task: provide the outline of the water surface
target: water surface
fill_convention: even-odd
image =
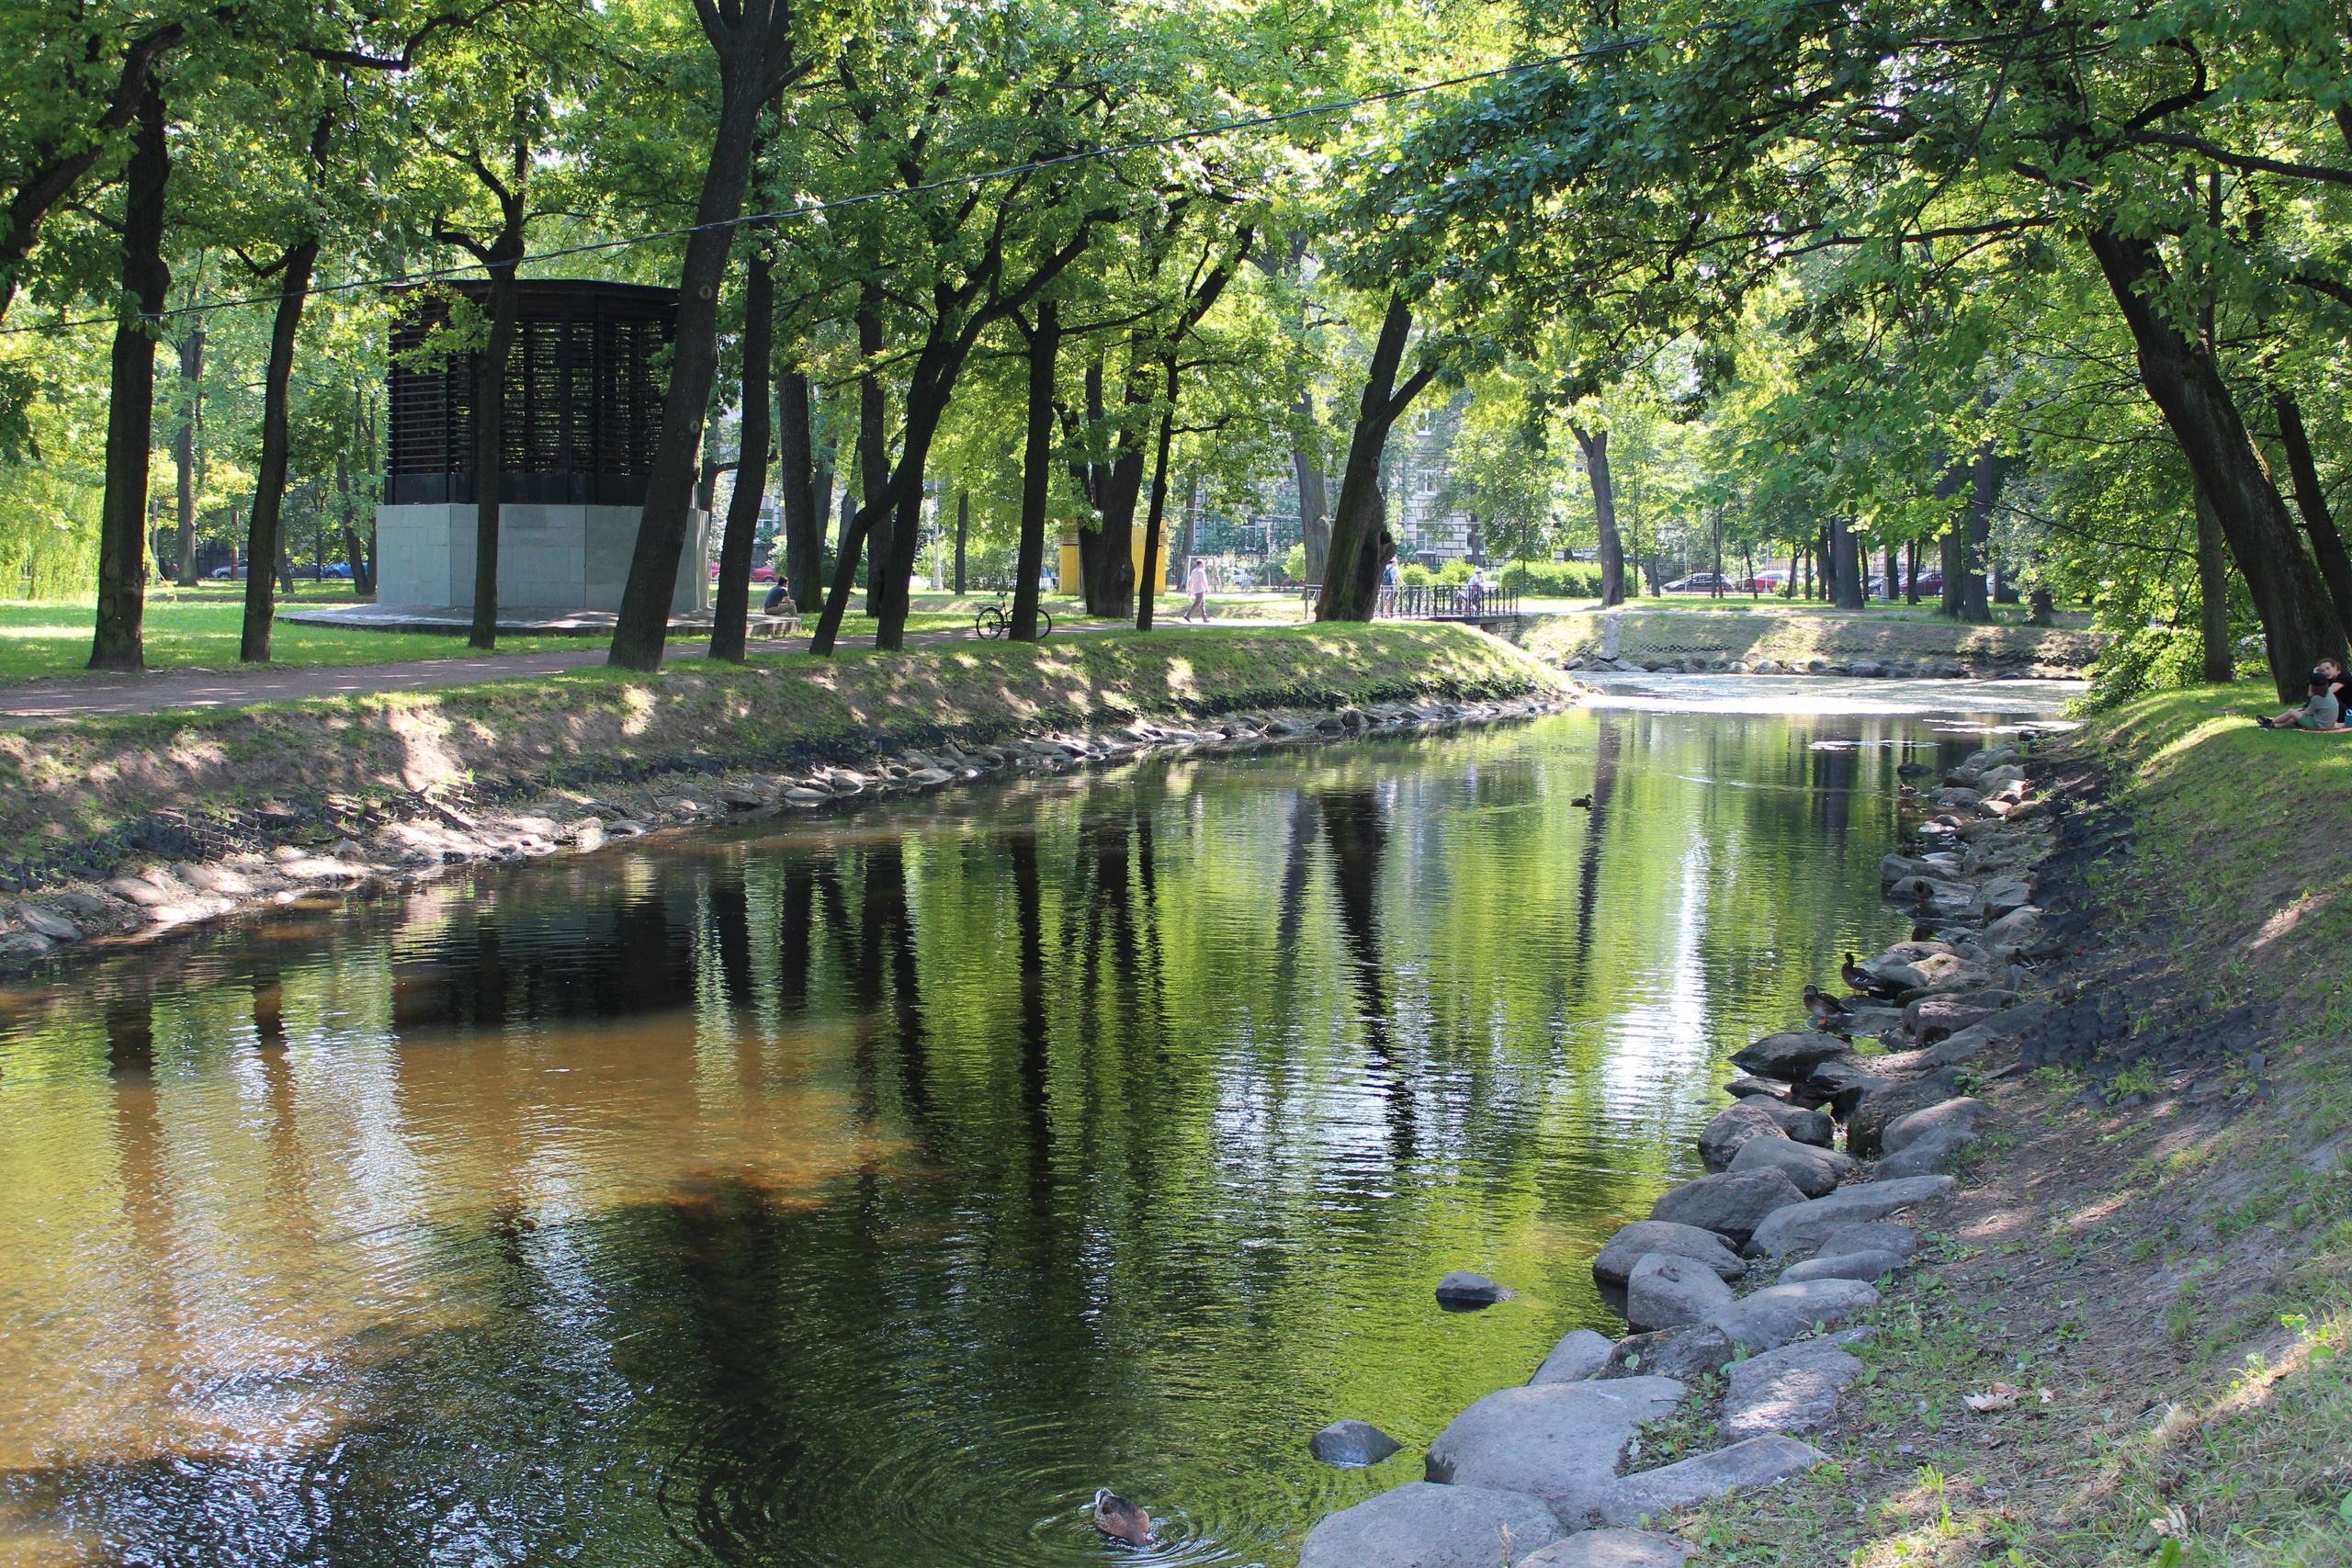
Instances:
[[[1689,1175],[1730,1050],[1792,1020],[1800,986],[1906,930],[1875,897],[1900,760],[1965,752],[1996,716],[1735,714],[1700,694],[1673,705],[1591,708],[1518,726],[1023,782],[606,851],[302,906],[52,973],[0,993],[0,1558],[36,1563],[684,1564],[1286,1563],[1317,1516],[1418,1473],[1419,1447],[1472,1398],[1525,1376],[1564,1331],[1617,1327],[1588,1274],[1600,1240]],[[1377,1422],[1408,1450],[1370,1472],[1329,1471],[1305,1454],[1309,1432],[1348,1415]],[[1164,1545],[1140,1556],[1102,1544],[1081,1506],[1107,1483],[1166,1519]],[[1501,1278],[1520,1298],[1480,1314],[1439,1312],[1430,1287],[1453,1267]]]

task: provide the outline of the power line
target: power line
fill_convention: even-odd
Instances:
[[[1545,68],[1587,61],[1651,46],[1664,40],[1645,35],[1581,50],[1350,98],[1199,127],[1109,147],[1081,151],[1000,168],[703,224],[684,226],[537,253],[523,259],[533,264],[628,248],[708,231],[788,221],[877,202],[1012,178],[1064,166],[1258,130]],[[316,286],[309,293],[323,295],[413,285],[458,277],[481,269],[477,263],[420,272]],[[130,319],[150,321],[277,302],[281,296],[272,292],[133,314]],[[0,337],[115,324],[123,318],[109,315],[0,329]],[[1807,10],[1840,4],[1844,0],[1805,0],[1792,9]],[[1696,33],[1718,32],[1735,25],[1727,21],[1702,25]]]

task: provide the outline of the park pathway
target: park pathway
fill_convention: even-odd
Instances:
[[[338,667],[266,667],[250,670],[165,669],[135,675],[102,674],[43,677],[0,688],[0,728],[18,728],[56,720],[111,715],[228,708],[260,704],[453,687],[491,681],[540,676],[604,664],[607,649],[601,640],[582,649],[505,656],[492,655]],[[907,647],[925,647],[975,639],[973,631],[958,629],[908,633]],[[1125,622],[1096,621],[1055,626],[1055,637],[1123,629]],[[752,653],[806,650],[804,637],[752,641]],[[671,639],[669,658],[696,657],[707,646],[706,637]],[[872,648],[868,635],[841,638],[842,649]]]

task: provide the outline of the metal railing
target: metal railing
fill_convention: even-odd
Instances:
[[[1508,618],[1519,615],[1520,590],[1494,585],[1479,591],[1465,585],[1402,585],[1380,589],[1374,614],[1376,619],[1475,621]],[[1309,583],[1302,588],[1302,602],[1311,608],[1320,598],[1321,585]]]

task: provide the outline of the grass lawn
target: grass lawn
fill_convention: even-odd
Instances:
[[[243,612],[243,583],[219,583],[189,589],[152,588],[147,597],[144,634],[149,668],[230,669],[237,666]],[[0,683],[82,673],[89,654],[95,600],[85,599],[0,603]],[[462,635],[404,634],[302,626],[279,621],[272,633],[273,663],[285,667],[333,667],[471,656]],[[503,637],[496,652],[501,655],[582,649],[596,645],[594,637]],[[349,585],[300,582],[280,606],[322,607],[354,603]],[[968,625],[970,612],[943,613],[920,604],[908,627],[918,631]],[[843,636],[871,635],[876,627],[871,618],[852,615],[842,624]],[[1054,602],[1053,613],[1064,614],[1062,602]]]

